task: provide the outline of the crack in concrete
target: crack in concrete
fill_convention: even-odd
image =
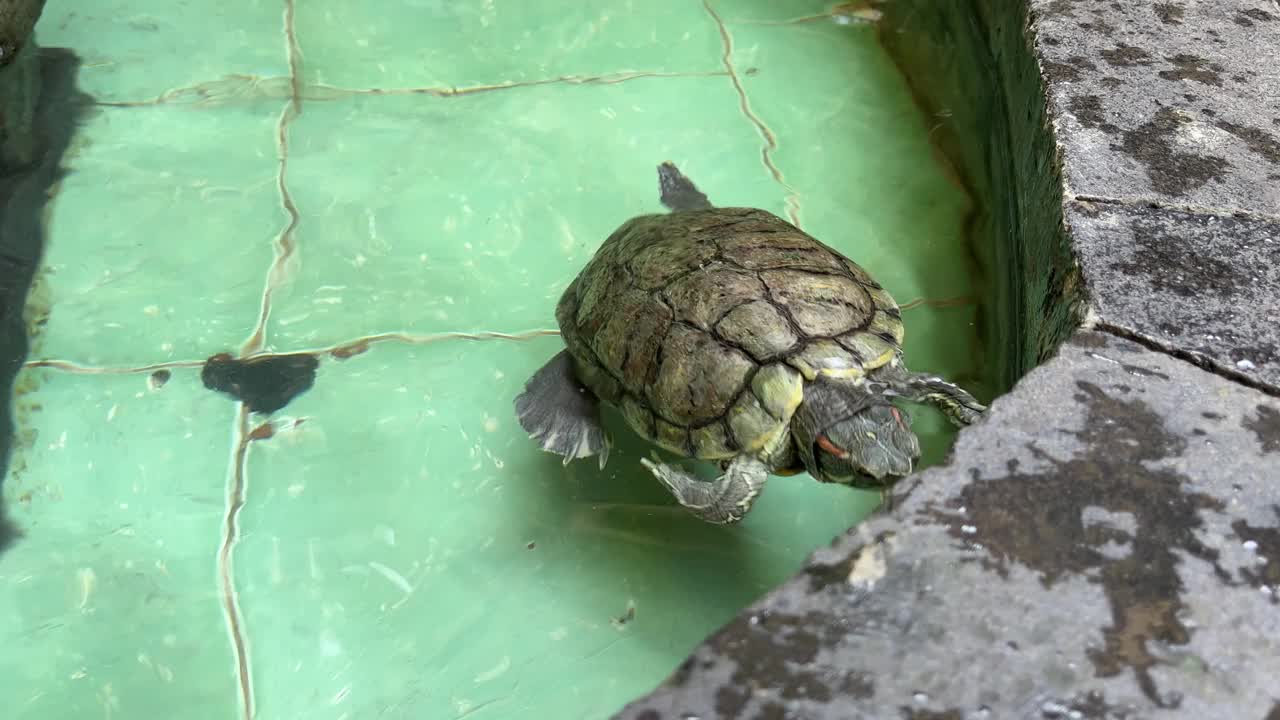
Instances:
[[[485,341],[496,340],[516,342],[524,342],[544,336],[557,336],[561,333],[556,329],[536,329],[512,333],[497,331],[479,331],[473,332],[455,331],[427,334],[392,332],[359,337],[333,345],[282,353],[261,351],[241,358],[245,360],[287,355],[310,354],[317,356],[327,354],[339,359],[344,359],[359,354],[376,344],[398,342],[415,345],[432,344],[449,340]],[[55,359],[42,359],[26,362],[23,367],[31,369],[43,368],[84,375],[116,375],[150,373],[159,370],[178,368],[201,368],[208,360],[182,360],[136,366],[114,367],[89,366],[71,361]]]
[[[452,98],[489,92],[560,84],[573,85],[610,85],[642,79],[728,77],[729,73],[723,70],[670,72],[648,71],[632,71],[608,73],[597,75],[566,75],[527,81],[509,81],[465,87],[447,86],[433,86],[398,88],[349,88],[318,83],[308,84],[289,76],[261,76],[241,74],[231,74],[219,79],[170,90],[153,99],[137,101],[104,101],[93,103],[98,106],[124,108],[151,107],[161,105],[190,105],[215,107],[237,102],[252,102],[264,99],[285,99],[303,101],[331,101],[354,96],[410,95],[423,94],[443,98]]]
[[[776,135],[752,109],[746,92],[738,72],[732,62],[733,40],[722,18],[712,6],[710,0],[702,0],[706,11],[716,23],[722,42],[723,51],[722,62],[739,98],[741,111],[757,130],[764,141],[761,151],[762,161],[773,178],[786,192],[785,202],[789,219],[798,228],[802,227],[799,219],[800,205],[799,196],[787,182],[772,157],[778,146]]]
[[[1173,347],[1133,330],[1100,319],[1091,327],[1080,329],[1090,329],[1110,334],[1138,344],[1151,350],[1191,364],[1205,371],[1230,381],[1258,391],[1270,396],[1280,398],[1280,387],[1271,384],[1222,365],[1216,361],[1201,354]]]
[[[1280,215],[1258,212],[1253,210],[1222,208],[1171,203],[1153,199],[1129,199],[1079,194],[1071,194],[1067,196],[1067,203],[1089,203],[1128,208],[1149,209],[1183,213],[1192,215],[1260,220],[1260,221],[1280,223]]]
[[[245,463],[251,437],[248,420],[250,411],[241,403],[236,422],[236,439],[231,461],[232,465],[226,499],[226,510],[224,518],[224,531],[217,558],[218,577],[225,619],[235,657],[242,715],[243,720],[253,720],[255,713],[249,645],[234,578],[233,561],[233,550],[239,538],[238,515],[245,503],[246,480]]]

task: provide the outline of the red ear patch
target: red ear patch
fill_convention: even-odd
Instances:
[[[849,459],[849,453],[845,450],[837,446],[824,434],[818,436],[816,442],[823,450],[842,459]]]
[[[900,426],[904,430],[908,430],[907,426],[902,417],[901,411],[897,407],[891,406],[890,407],[891,412],[895,420]]]

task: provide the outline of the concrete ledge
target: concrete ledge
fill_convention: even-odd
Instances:
[[[1280,401],[1107,333],[1084,332],[995,404],[990,420],[962,434],[952,465],[927,471],[901,489],[896,513],[863,524],[811,558],[807,569],[716,633],[652,695],[629,706],[617,717],[632,720],[700,718],[1148,718],[1269,718],[1280,711],[1280,508],[1272,483],[1280,457]]]

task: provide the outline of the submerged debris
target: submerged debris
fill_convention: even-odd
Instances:
[[[311,354],[271,355],[243,360],[234,358],[229,353],[220,353],[207,359],[201,373],[202,383],[209,389],[227,394],[247,405],[249,410],[256,413],[271,413],[284,407],[294,398],[312,387],[319,361]]]
[[[160,369],[152,373],[149,378],[149,384],[152,390],[157,390],[163,387],[171,378],[171,372],[166,369]]]

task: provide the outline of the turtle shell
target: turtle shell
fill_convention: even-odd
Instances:
[[[633,218],[614,231],[564,293],[557,308],[557,320],[582,382],[603,400],[619,408],[629,425],[639,434],[674,453],[705,459],[721,459],[770,446],[784,433],[803,395],[803,383],[822,375],[858,382],[866,372],[889,362],[899,353],[903,332],[899,309],[894,300],[863,268],[772,213],[751,208],[715,208]]]

